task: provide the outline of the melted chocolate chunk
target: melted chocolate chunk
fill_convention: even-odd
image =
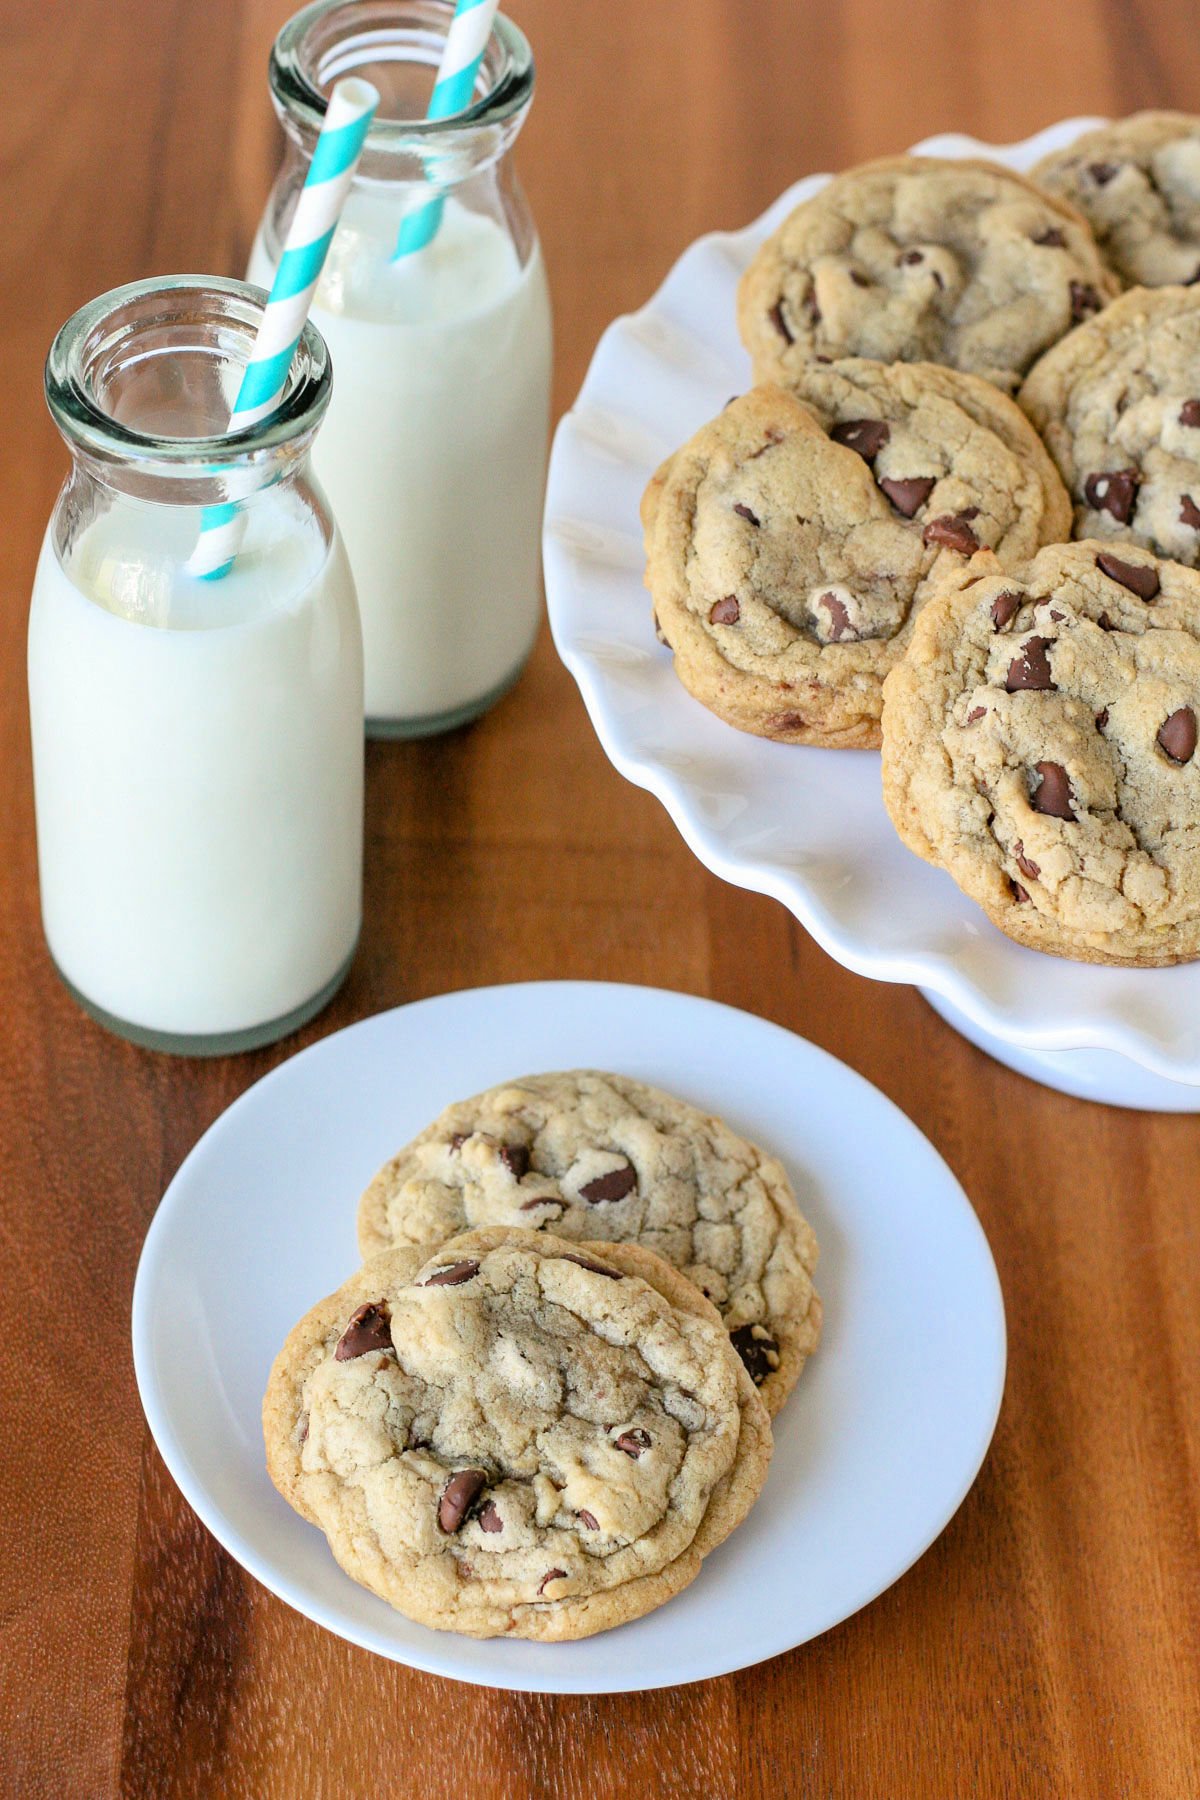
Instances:
[[[390,1332],[390,1316],[386,1304],[382,1300],[363,1304],[352,1315],[335,1348],[335,1360],[342,1362],[354,1359],[371,1351],[389,1350],[393,1348]]]
[[[847,635],[856,636],[852,629],[848,610],[844,602],[830,591],[818,597],[818,604],[824,606],[829,615],[829,641],[837,642]]]
[[[468,1468],[452,1475],[444,1487],[438,1505],[438,1523],[441,1530],[449,1535],[457,1532],[486,1485],[488,1477],[485,1470],[477,1468]]]
[[[994,598],[990,610],[994,628],[998,630],[1004,629],[1011,621],[1020,609],[1022,598],[1020,594],[1011,590],[1005,590]]]
[[[1114,178],[1119,170],[1120,164],[1109,162],[1097,162],[1087,166],[1087,173],[1097,185],[1104,186]]]
[[[1069,821],[1076,817],[1072,803],[1069,780],[1065,768],[1060,764],[1050,761],[1041,761],[1034,765],[1039,781],[1031,797],[1031,804],[1035,810],[1045,815]]]
[[[555,1568],[548,1571],[542,1579],[537,1591],[539,1596],[544,1593],[546,1586],[552,1581],[559,1579],[564,1579],[566,1575],[566,1571],[560,1568]]]
[[[731,594],[715,601],[709,611],[710,623],[730,625],[738,623],[740,616],[740,605],[736,596]]]
[[[1190,398],[1184,402],[1180,409],[1179,416],[1179,423],[1188,428],[1200,428],[1200,399]]]
[[[1070,284],[1071,316],[1074,322],[1078,323],[1102,310],[1103,302],[1094,287],[1072,280]]]
[[[904,518],[912,518],[926,502],[935,485],[935,478],[930,477],[896,478],[883,477],[878,480],[878,486]]]
[[[1197,744],[1197,718],[1192,708],[1185,706],[1169,715],[1156,734],[1156,741],[1167,757],[1173,762],[1181,766],[1192,760]]]
[[[1087,476],[1084,485],[1086,503],[1095,510],[1107,511],[1119,524],[1128,523],[1134,509],[1141,477],[1137,469],[1129,468],[1123,470],[1101,472]]]
[[[1034,861],[1026,856],[1022,840],[1017,840],[1014,845],[1014,853],[1019,869],[1028,879],[1035,880],[1039,878],[1041,873],[1040,866]]]
[[[1153,600],[1160,590],[1160,580],[1157,570],[1151,565],[1130,563],[1108,553],[1102,553],[1096,559],[1097,565],[1103,573],[1147,603]]]
[[[1066,248],[1066,236],[1060,228],[1051,226],[1034,236],[1032,240],[1035,245],[1042,247]]]
[[[1189,494],[1182,494],[1181,499],[1179,522],[1193,529],[1200,529],[1200,509]]]
[[[516,1144],[502,1144],[499,1151],[500,1160],[518,1182],[529,1171],[531,1157],[528,1146],[516,1142]]]
[[[586,1509],[581,1509],[577,1515],[580,1522],[586,1529],[594,1531],[599,1529],[598,1521],[593,1513]]]
[[[762,523],[749,506],[739,502],[734,504],[733,511],[757,528]]]
[[[927,546],[947,547],[969,557],[980,547],[979,541],[969,522],[980,513],[978,507],[972,507],[955,514],[938,516],[926,525],[923,534],[923,543]]]
[[[778,1342],[762,1325],[752,1323],[736,1328],[730,1335],[731,1342],[756,1386],[761,1386],[763,1382],[779,1365]]]
[[[478,1260],[470,1259],[454,1263],[436,1271],[421,1286],[453,1286],[460,1285],[471,1280],[478,1274],[480,1265]]]
[[[782,338],[790,345],[795,342],[794,335],[789,327],[783,312],[783,303],[781,298],[770,310],[768,316]]]
[[[573,1263],[589,1271],[607,1278],[617,1280],[621,1279],[621,1273],[595,1260],[579,1254],[571,1253],[562,1253],[560,1259]]]
[[[1038,636],[1031,636],[1024,643],[1020,653],[1011,663],[1007,673],[1005,687],[1010,693],[1022,690],[1051,690],[1055,688],[1047,653],[1051,640]]]
[[[870,465],[890,440],[890,426],[886,421],[864,418],[844,421],[832,426],[829,432],[831,440],[854,451]]]
[[[503,1520],[493,1501],[489,1499],[480,1510],[478,1516],[478,1522],[481,1528],[485,1533],[494,1534],[502,1533],[504,1529]]]
[[[580,1197],[590,1204],[612,1203],[623,1199],[635,1190],[637,1185],[636,1173],[631,1164],[627,1164],[598,1176],[580,1187]]]
[[[619,1435],[615,1440],[615,1446],[627,1455],[636,1460],[651,1444],[650,1435],[642,1428],[634,1428]]]

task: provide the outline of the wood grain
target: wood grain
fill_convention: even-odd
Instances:
[[[49,969],[38,920],[23,664],[25,610],[39,538],[66,460],[41,406],[40,363],[53,330],[76,304],[107,285],[156,270],[240,268],[278,151],[263,65],[287,0],[2,5],[5,200],[0,242],[6,370],[0,546],[0,998],[0,1447],[0,1793],[26,1800],[114,1796],[355,1797],[687,1795],[730,1796],[1185,1798],[1200,1794],[1200,1217],[1200,1121],[1116,1113],[1041,1092],[965,1046],[910,991],[869,986],[829,963],[778,906],[718,884],[692,859],[656,804],[610,770],[545,635],[526,680],[481,726],[438,743],[369,750],[367,927],[352,979],[307,1040],[381,1007],[461,985],[543,976],[612,977],[711,994],[801,1030],[876,1081],[933,1138],[973,1196],[995,1250],[1010,1312],[1011,1376],[995,1445],[976,1488],[942,1539],[888,1595],[817,1643],[738,1677],[643,1697],[561,1700],[479,1691],[400,1669],[343,1645],[288,1611],[226,1559],[183,1504],[146,1437],[128,1355],[128,1310],[138,1247],[163,1186],[200,1132],[238,1092],[297,1045],[201,1067],[149,1056],[106,1037],[75,1010]],[[774,0],[512,0],[538,51],[539,90],[520,160],[545,242],[558,316],[557,403],[570,401],[602,326],[641,301],[696,233],[745,222],[802,172],[892,150],[938,128],[1012,139],[1066,113],[1198,102],[1200,39],[1184,0],[959,0]]]

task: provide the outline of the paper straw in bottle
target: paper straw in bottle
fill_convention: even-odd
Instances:
[[[463,111],[471,104],[478,71],[490,37],[499,0],[459,0],[447,36],[426,116],[430,119],[446,118]],[[444,205],[443,199],[439,197],[425,203],[402,220],[393,261],[411,254],[430,244],[440,226]]]
[[[370,83],[353,76],[337,82],[330,95],[326,115],[286,238],[269,296],[229,422],[230,433],[259,422],[276,410],[283,396],[291,364],[380,96]],[[245,515],[235,501],[203,508],[200,535],[187,565],[189,572],[204,579],[219,579],[231,569],[245,532]]]

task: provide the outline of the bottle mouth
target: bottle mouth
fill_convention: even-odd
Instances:
[[[302,452],[328,406],[332,381],[330,354],[317,328],[307,323],[296,351],[279,409],[260,422],[230,433],[227,423],[244,367],[249,360],[268,297],[261,288],[223,278],[185,275],[148,279],[118,287],[85,304],[59,329],[46,359],[45,392],[51,414],[68,442],[109,465],[139,465],[148,472],[194,476]]]
[[[325,116],[328,91],[339,78],[352,74],[367,78],[382,96],[367,139],[366,152],[403,152],[417,157],[464,134],[476,134],[522,115],[533,93],[534,63],[528,40],[513,23],[498,12],[477,76],[472,105],[453,116],[431,120],[424,116],[454,8],[454,0],[317,0],[294,15],[281,29],[271,52],[269,75],[273,97],[284,119],[315,135]]]

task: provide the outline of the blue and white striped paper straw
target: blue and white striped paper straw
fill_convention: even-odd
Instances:
[[[325,119],[289,230],[248,364],[245,368],[228,428],[230,433],[259,422],[276,410],[283,396],[290,367],[380,96],[370,82],[354,77],[337,82],[331,93]],[[244,535],[245,517],[236,501],[203,508],[199,538],[187,565],[190,573],[204,579],[218,579],[229,573]]]
[[[445,118],[463,111],[471,104],[479,67],[486,49],[499,0],[459,0],[447,36],[427,114],[428,119]],[[444,200],[438,196],[405,217],[402,223],[393,260],[397,260],[427,246],[436,235],[442,219]]]

